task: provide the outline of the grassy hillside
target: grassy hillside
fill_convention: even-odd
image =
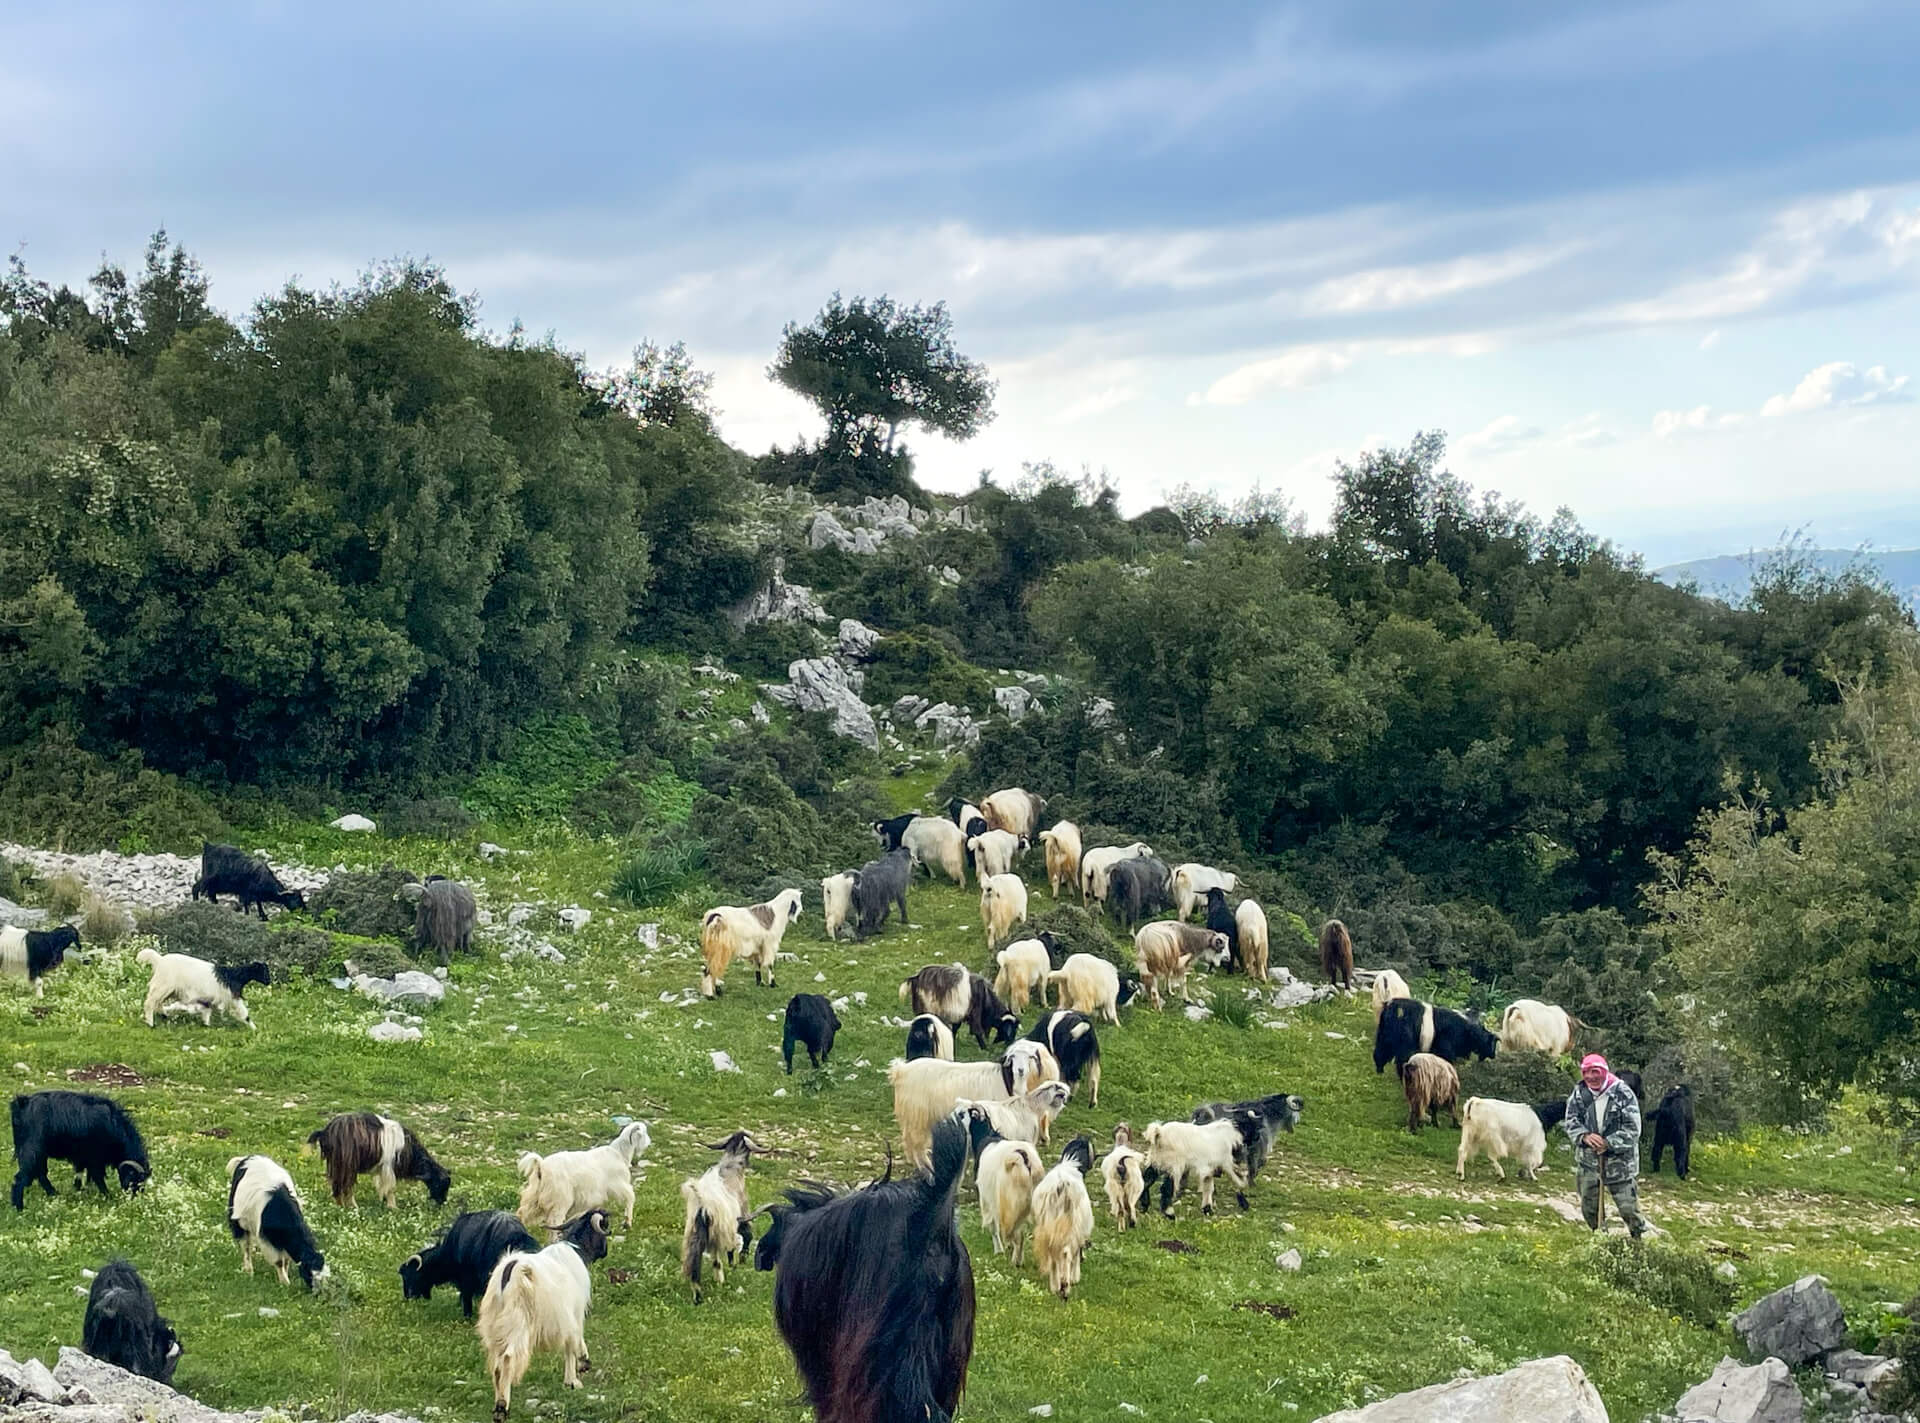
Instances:
[[[897,982],[926,961],[985,961],[973,894],[916,887],[911,925],[861,945],[823,941],[816,899],[788,937],[778,990],[759,989],[738,969],[718,1003],[683,1002],[697,975],[696,902],[642,914],[593,898],[614,869],[612,848],[559,837],[493,866],[441,844],[403,844],[398,859],[482,885],[497,915],[515,898],[594,907],[565,965],[499,961],[497,947],[454,964],[449,1000],[427,1017],[425,1042],[382,1047],[364,1037],[379,1010],[322,982],[299,981],[251,995],[259,1031],[138,1020],[145,975],[124,945],[100,963],[68,965],[38,1005],[17,986],[0,985],[1,1061],[19,1090],[73,1085],[116,1063],[140,1081],[114,1090],[146,1130],[157,1174],[150,1190],[133,1200],[32,1193],[25,1214],[0,1216],[0,1341],[19,1356],[78,1342],[86,1269],[123,1252],[144,1271],[186,1342],[177,1385],[214,1406],[485,1415],[491,1398],[480,1348],[450,1292],[423,1306],[402,1303],[395,1267],[459,1209],[513,1205],[517,1152],[582,1146],[612,1137],[616,1113],[643,1117],[654,1130],[633,1226],[595,1271],[589,1386],[567,1397],[554,1358],[537,1362],[514,1408],[588,1420],[797,1417],[792,1365],[770,1322],[770,1277],[746,1271],[697,1309],[677,1277],[682,1179],[712,1162],[702,1144],[742,1126],[779,1150],[748,1178],[756,1206],[799,1178],[860,1179],[881,1169],[893,1134],[884,1066],[899,1046]],[[1408,1137],[1397,1083],[1370,1070],[1371,1009],[1358,999],[1286,1013],[1286,1029],[1239,1028],[1131,1006],[1102,1038],[1106,1071],[1098,1110],[1076,1098],[1055,1130],[1055,1146],[1082,1131],[1104,1152],[1114,1123],[1185,1114],[1198,1100],[1290,1089],[1306,1097],[1307,1115],[1255,1189],[1252,1212],[1202,1220],[1191,1197],[1135,1234],[1116,1236],[1095,1183],[1097,1228],[1081,1288],[1067,1305],[993,1255],[969,1191],[961,1206],[979,1290],[979,1325],[965,1416],[1008,1419],[1048,1402],[1056,1419],[1111,1418],[1124,1401],[1160,1418],[1239,1418],[1283,1408],[1302,1418],[1450,1376],[1564,1350],[1590,1369],[1616,1418],[1641,1417],[1704,1376],[1732,1341],[1596,1276],[1586,1230],[1562,1219],[1573,1195],[1566,1151],[1554,1151],[1540,1183],[1497,1183],[1483,1164],[1455,1183],[1451,1129]],[[1676,1246],[1735,1264],[1739,1304],[1811,1270],[1827,1275],[1859,1324],[1872,1322],[1871,1303],[1910,1295],[1920,1259],[1906,1169],[1846,1113],[1828,1138],[1760,1132],[1697,1143],[1693,1182],[1648,1177],[1642,1201]],[[317,1298],[242,1274],[223,1219],[226,1158],[248,1150],[271,1153],[294,1171],[339,1287]],[[390,1215],[364,1190],[357,1215],[330,1204],[319,1160],[298,1147],[331,1112],[359,1107],[403,1116],[456,1173],[446,1210],[409,1185]],[[850,1009],[829,1070],[780,1074],[779,1012],[794,991],[868,995]],[[305,829],[278,851],[313,864],[386,858],[395,848]],[[666,930],[655,953],[636,940],[637,925],[658,918]],[[1274,1265],[1290,1246],[1306,1258],[1297,1275]],[[726,1050],[742,1070],[716,1072],[711,1051]]]

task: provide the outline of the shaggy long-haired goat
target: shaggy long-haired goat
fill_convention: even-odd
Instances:
[[[684,1181],[680,1187],[686,1209],[683,1233],[682,1276],[692,1285],[695,1304],[702,1300],[701,1261],[710,1259],[716,1281],[724,1285],[724,1268],[744,1256],[752,1241],[751,1212],[744,1177],[753,1151],[764,1151],[746,1131],[736,1131],[707,1149],[723,1152],[721,1160],[697,1178]]]
[[[624,1228],[631,1229],[634,1200],[632,1170],[634,1158],[651,1146],[647,1123],[635,1121],[624,1126],[613,1141],[587,1150],[556,1152],[544,1157],[532,1152],[523,1153],[516,1162],[523,1183],[516,1214],[529,1226],[554,1228],[586,1211],[617,1205],[624,1211]]]
[[[494,1419],[503,1420],[509,1411],[511,1388],[523,1378],[535,1352],[549,1351],[562,1353],[565,1387],[580,1388],[579,1374],[591,1368],[583,1329],[591,1298],[590,1265],[606,1256],[608,1216],[597,1208],[562,1224],[558,1241],[536,1254],[513,1252],[503,1257],[493,1271],[481,1304],[477,1331],[486,1353],[495,1396]]]
[[[775,1321],[792,1352],[818,1423],[948,1423],[963,1396],[973,1344],[976,1296],[970,1258],[955,1226],[955,1198],[970,1146],[967,1128],[957,1115],[943,1119],[933,1130],[930,1173],[909,1181],[884,1180],[847,1194],[811,1184],[787,1191],[787,1203],[771,1208],[772,1221],[755,1255],[758,1268],[775,1270]]]
[[[1081,1260],[1094,1228],[1093,1210],[1083,1178],[1092,1161],[1089,1139],[1080,1135],[1067,1145],[1058,1164],[1033,1189],[1032,1207],[1035,1254],[1053,1292],[1065,1301],[1081,1278]]]
[[[317,1146],[325,1162],[330,1192],[336,1204],[349,1209],[355,1208],[355,1184],[360,1173],[376,1172],[376,1188],[382,1201],[390,1211],[397,1206],[397,1182],[402,1179],[422,1181],[435,1205],[444,1204],[451,1185],[451,1172],[437,1162],[409,1129],[397,1120],[367,1112],[337,1114],[308,1138],[308,1145]]]
[[[134,1267],[122,1258],[107,1263],[93,1279],[84,1318],[82,1348],[87,1355],[164,1384],[170,1383],[183,1348],[167,1319],[159,1314],[150,1289]]]

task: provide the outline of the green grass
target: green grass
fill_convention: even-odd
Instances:
[[[0,1342],[22,1357],[78,1342],[85,1269],[121,1252],[139,1264],[186,1342],[177,1385],[215,1406],[484,1416],[491,1402],[482,1355],[451,1294],[404,1305],[395,1269],[458,1209],[514,1204],[514,1156],[608,1140],[617,1113],[653,1124],[634,1226],[596,1271],[587,1388],[567,1396],[554,1358],[538,1359],[514,1407],[576,1419],[799,1418],[791,1363],[771,1324],[769,1276],[740,1272],[698,1309],[677,1278],[682,1179],[712,1162],[702,1144],[740,1126],[778,1148],[748,1178],[756,1204],[802,1177],[855,1180],[880,1170],[893,1131],[883,1068],[899,1047],[897,982],[925,962],[985,959],[974,895],[915,886],[912,927],[858,946],[821,940],[817,902],[788,934],[778,989],[758,989],[738,967],[717,1003],[661,1002],[696,983],[695,903],[639,912],[593,895],[610,884],[620,848],[559,833],[517,839],[534,853],[482,864],[467,844],[368,842],[304,827],[286,830],[285,855],[318,863],[396,860],[480,883],[498,914],[515,898],[587,904],[596,915],[560,965],[464,958],[420,1045],[376,1046],[363,1036],[379,1011],[322,983],[301,980],[250,995],[259,1030],[138,1021],[144,977],[127,946],[51,978],[42,1015],[19,987],[0,980],[0,1066],[22,1090],[73,1085],[68,1072],[104,1062],[130,1066],[146,1085],[112,1089],[144,1126],[157,1172],[152,1189],[134,1199],[32,1194],[23,1215],[0,1215]],[[1055,1129],[1055,1146],[1084,1131],[1105,1151],[1114,1122],[1182,1115],[1198,1101],[1287,1089],[1307,1098],[1306,1118],[1253,1190],[1253,1211],[1201,1219],[1191,1198],[1130,1236],[1114,1234],[1096,1181],[1097,1227],[1082,1286],[1065,1305],[991,1253],[970,1192],[961,1207],[980,1300],[965,1417],[1008,1420],[1050,1402],[1056,1419],[1112,1418],[1123,1401],[1163,1419],[1311,1418],[1376,1396],[1563,1351],[1588,1367],[1616,1418],[1664,1408],[1735,1345],[1726,1330],[1683,1322],[1592,1273],[1586,1230],[1565,1223],[1550,1203],[1572,1200],[1566,1151],[1553,1151],[1540,1183],[1495,1182],[1484,1163],[1455,1183],[1452,1130],[1408,1136],[1398,1084],[1370,1068],[1371,1008],[1358,999],[1290,1012],[1286,1030],[1201,1021],[1133,1006],[1105,1033],[1102,1104],[1076,1099]],[[1735,1261],[1737,1305],[1812,1270],[1825,1274],[1859,1321],[1874,1301],[1908,1298],[1920,1269],[1910,1178],[1883,1141],[1847,1115],[1829,1137],[1761,1133],[1696,1143],[1694,1181],[1644,1177],[1642,1203],[1676,1247]],[[227,1157],[267,1151],[293,1171],[342,1290],[319,1298],[241,1273],[223,1219]],[[391,1215],[365,1190],[357,1214],[334,1208],[303,1139],[332,1112],[363,1107],[403,1116],[456,1173],[445,1211],[408,1185]],[[778,1015],[792,992],[858,993],[827,1070],[781,1075]],[[681,940],[649,955],[633,931],[655,918]],[[1299,1274],[1274,1267],[1289,1246],[1306,1257]],[[743,1071],[716,1073],[711,1049],[727,1050]]]

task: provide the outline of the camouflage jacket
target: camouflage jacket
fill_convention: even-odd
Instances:
[[[1606,1182],[1617,1183],[1637,1177],[1642,1124],[1639,1106],[1631,1087],[1618,1079],[1599,1096],[1605,1103],[1603,1126],[1596,1129],[1596,1095],[1582,1082],[1577,1084],[1568,1098],[1563,1128],[1574,1149],[1576,1170],[1589,1173],[1598,1172]],[[1599,1135],[1608,1143],[1604,1156],[1594,1153],[1583,1140],[1590,1133]]]

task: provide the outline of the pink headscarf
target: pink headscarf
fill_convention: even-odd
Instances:
[[[1580,1068],[1583,1079],[1586,1072],[1590,1067],[1598,1066],[1605,1074],[1605,1080],[1599,1091],[1603,1092],[1609,1089],[1619,1080],[1611,1071],[1605,1058],[1597,1053],[1592,1053],[1581,1059]]]

